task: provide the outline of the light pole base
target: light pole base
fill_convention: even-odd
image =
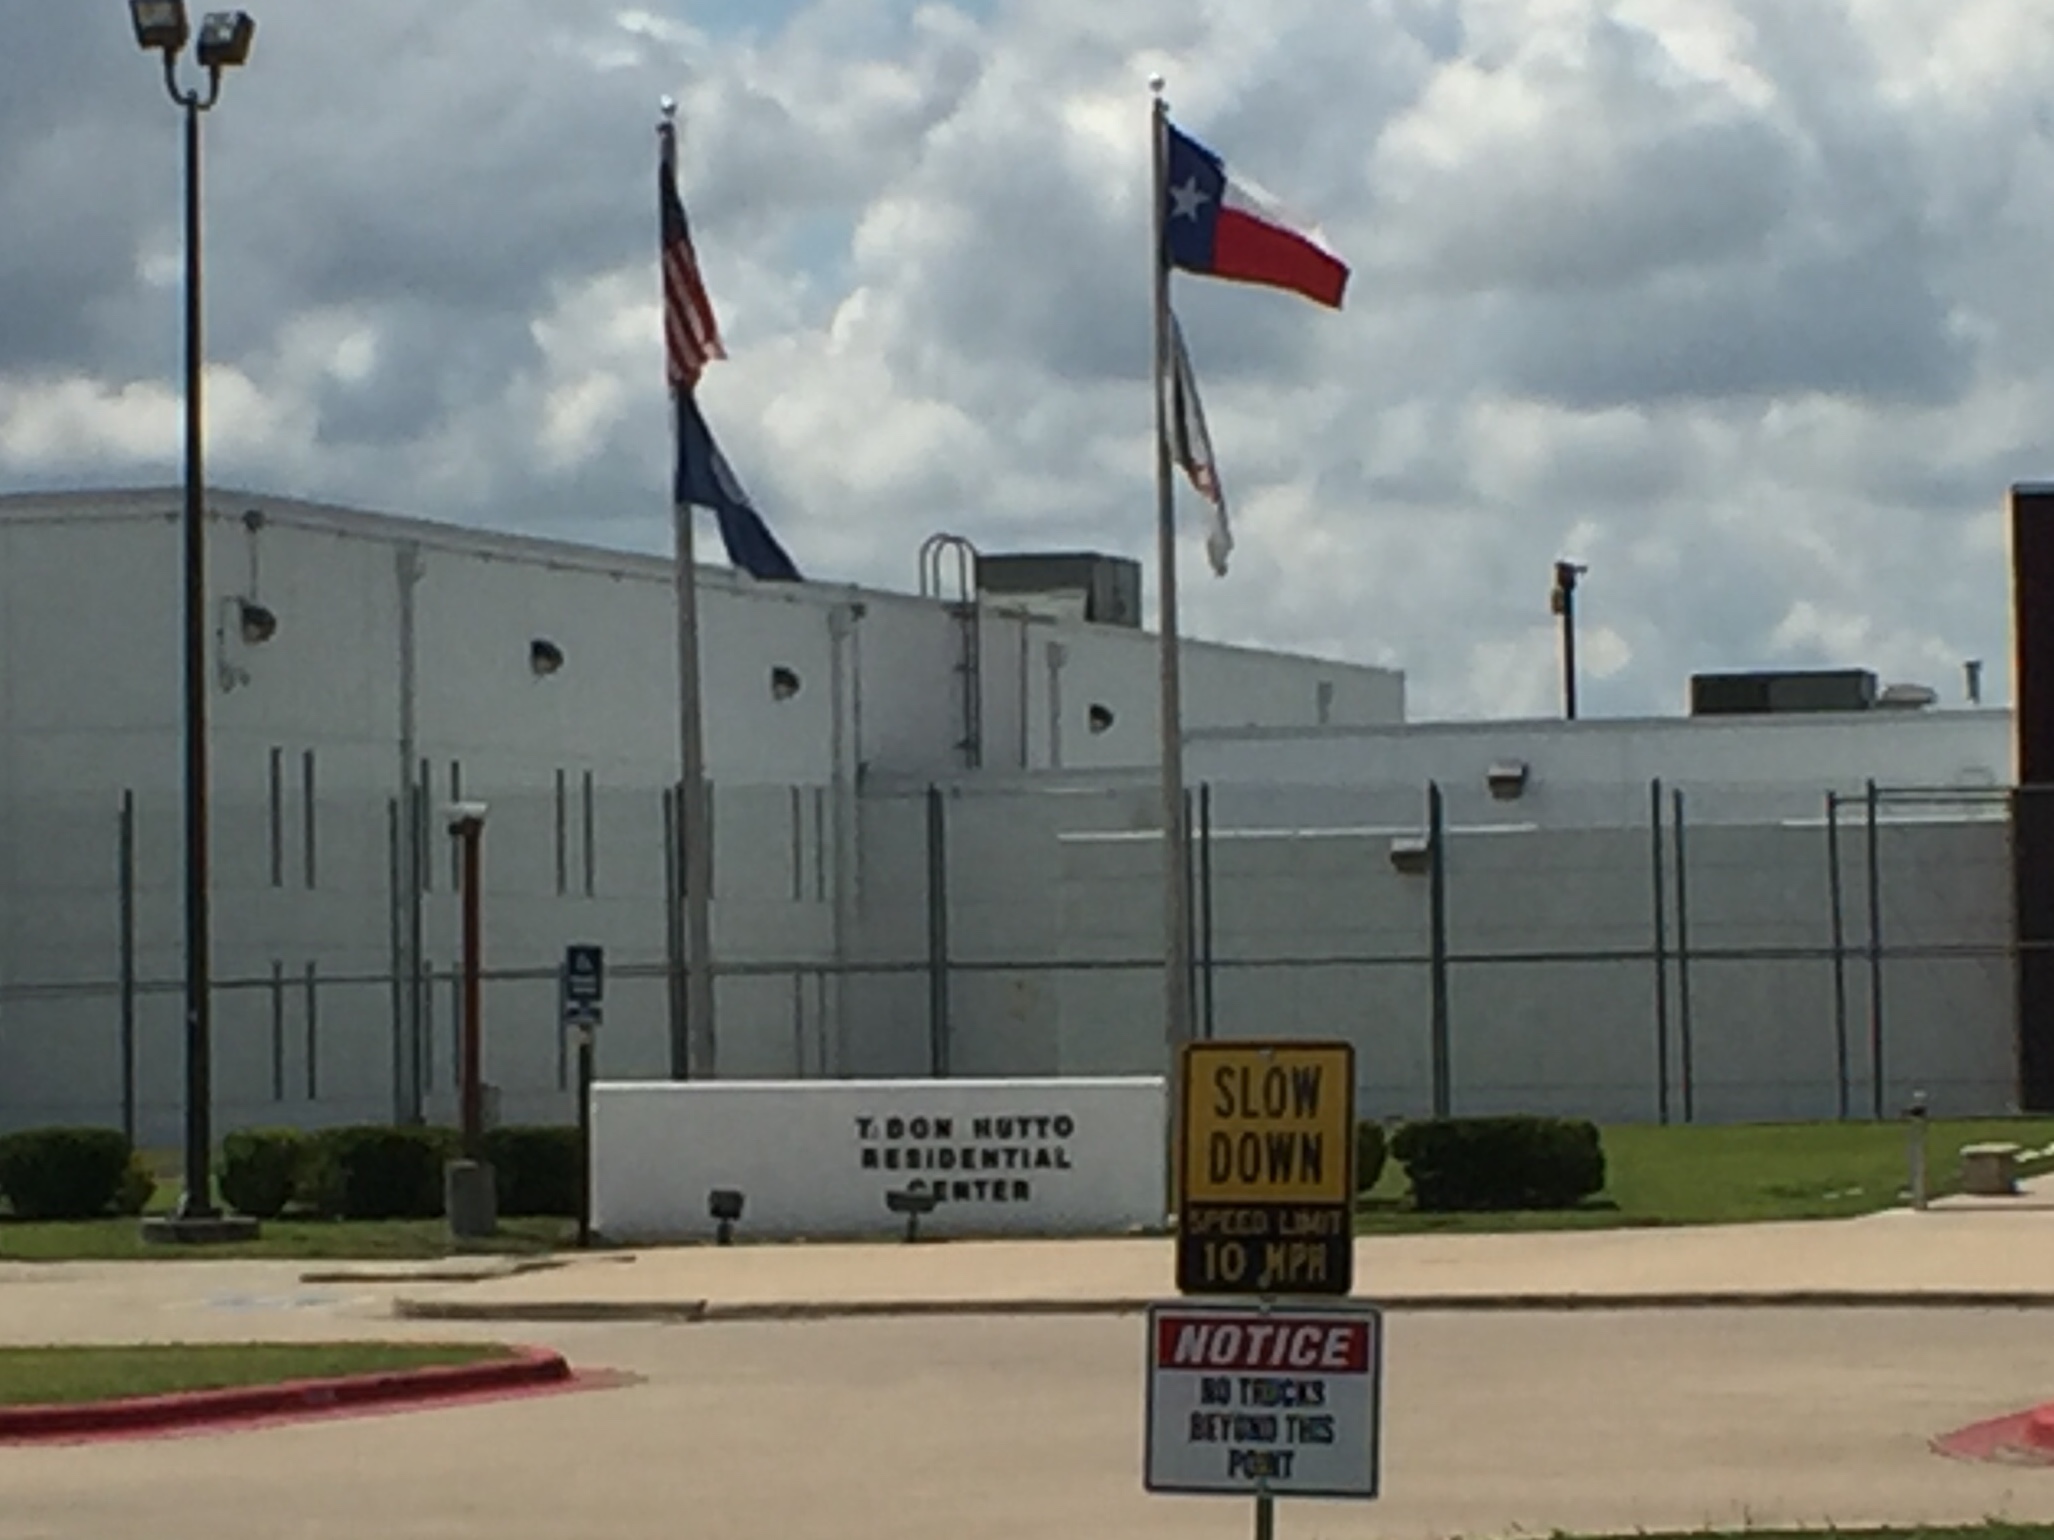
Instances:
[[[143,1242],[153,1244],[197,1246],[241,1243],[257,1240],[262,1232],[258,1219],[242,1215],[216,1214],[202,1218],[173,1215],[155,1216],[144,1219],[140,1227]]]
[[[451,1238],[457,1242],[487,1240],[497,1233],[497,1202],[495,1173],[491,1166],[481,1161],[458,1159],[445,1165],[445,1210]]]

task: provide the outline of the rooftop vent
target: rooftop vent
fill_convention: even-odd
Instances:
[[[1694,716],[1768,714],[1797,714],[1870,710],[1878,704],[1877,678],[1873,672],[1859,669],[1737,672],[1693,675],[1690,681],[1690,714]]]
[[[1930,686],[1908,682],[1891,684],[1882,690],[1875,703],[1877,707],[1904,710],[1917,710],[1933,706],[1938,700],[1938,692]]]
[[[1087,552],[1059,553],[978,554],[976,561],[977,588],[986,595],[1022,599],[1042,598],[1056,601],[1067,611],[1093,623],[1138,628],[1141,623],[1141,568],[1136,560]]]

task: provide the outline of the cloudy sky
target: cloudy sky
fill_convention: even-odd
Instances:
[[[709,371],[700,399],[733,464],[808,575],[909,589],[923,537],[947,529],[992,550],[1094,547],[1153,559],[1146,77],[1162,72],[1178,123],[1319,224],[1355,272],[1340,314],[1264,289],[1180,276],[1174,289],[1237,520],[1232,573],[1212,578],[1187,490],[1183,620],[1191,634],[1404,666],[1417,715],[1549,713],[1556,699],[1550,563],[1579,558],[1587,712],[1676,711],[1693,668],[1858,664],[1959,697],[1962,659],[1986,658],[1991,697],[2009,697],[2002,491],[2054,468],[2054,9],[2042,0],[912,0],[355,0],[342,7],[258,2],[257,54],[207,125],[211,477],[218,483],[641,549],[665,548],[668,443],[657,296],[653,121],[662,93],[682,102],[684,192],[732,358]],[[174,482],[179,448],[179,123],[117,0],[18,8],[0,75],[0,489]]]

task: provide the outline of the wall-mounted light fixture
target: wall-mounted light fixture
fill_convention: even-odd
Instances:
[[[246,644],[254,646],[266,643],[274,637],[278,628],[278,618],[271,609],[252,600],[238,600],[238,624],[241,637]]]
[[[565,661],[565,654],[559,646],[546,638],[535,638],[530,644],[530,664],[532,672],[538,677],[547,677],[559,672]]]
[[[1431,854],[1431,841],[1426,835],[1409,835],[1392,838],[1388,853],[1391,865],[1400,872],[1410,875],[1421,874],[1429,868]]]
[[[1526,762],[1514,760],[1493,763],[1487,771],[1486,780],[1491,795],[1498,800],[1513,800],[1522,796],[1529,780],[1530,768]]]

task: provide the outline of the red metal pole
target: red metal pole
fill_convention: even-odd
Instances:
[[[467,1160],[483,1159],[481,988],[481,896],[480,892],[482,821],[468,818],[461,824],[463,870],[462,930],[463,962],[463,1000],[461,1110],[463,1150]]]

